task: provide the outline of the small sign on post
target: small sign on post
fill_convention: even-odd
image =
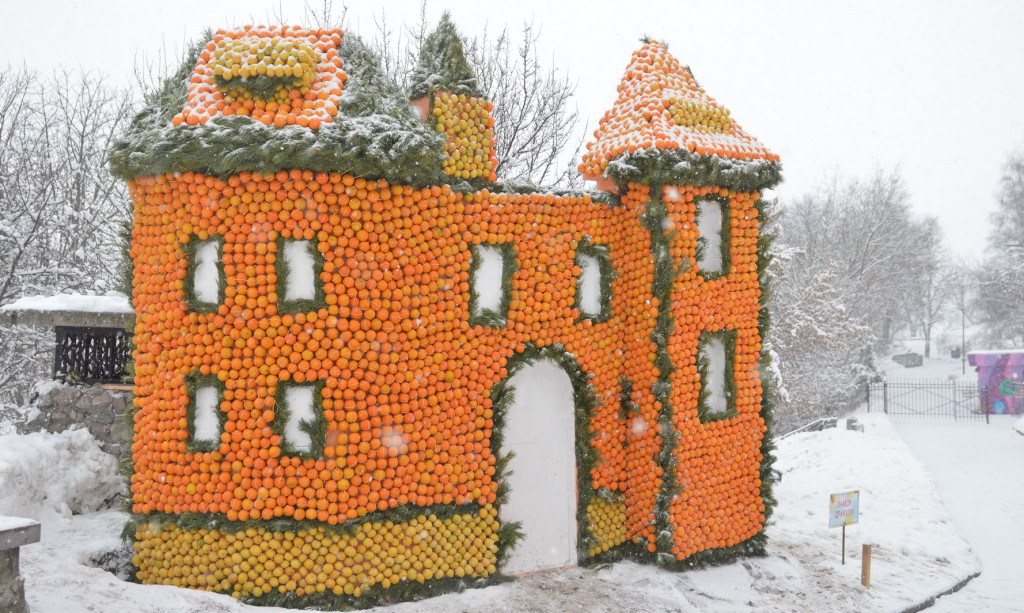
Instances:
[[[859,518],[859,490],[846,492],[830,494],[829,517],[829,527],[842,526],[842,563],[845,564],[845,526],[857,523]]]

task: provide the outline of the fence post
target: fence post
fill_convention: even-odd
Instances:
[[[949,380],[949,384],[953,392],[952,397],[954,401],[951,404],[951,408],[953,412],[954,420],[955,422],[958,421],[959,411],[957,410],[957,406],[955,402],[955,383],[953,380]]]
[[[888,415],[888,384],[887,380],[882,382],[883,398],[883,412]]]
[[[984,408],[984,412],[985,420],[986,424],[989,424],[989,409],[988,388],[987,384],[984,389],[984,394],[983,398],[984,404],[983,403]]]
[[[866,396],[866,400],[867,412],[870,413],[871,411],[871,385],[870,381],[865,383]]]

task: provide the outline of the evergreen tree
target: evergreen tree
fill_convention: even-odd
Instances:
[[[419,61],[410,78],[410,97],[415,99],[429,96],[438,91],[443,91],[475,97],[482,97],[476,77],[465,57],[463,41],[449,15],[446,11],[442,16],[436,29],[423,40],[419,55]]]

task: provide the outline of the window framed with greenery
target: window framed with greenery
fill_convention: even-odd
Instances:
[[[510,243],[497,244],[481,243],[471,246],[472,255],[469,274],[470,299],[469,306],[471,326],[502,327],[506,325],[512,290],[512,278],[518,268],[515,246]]]

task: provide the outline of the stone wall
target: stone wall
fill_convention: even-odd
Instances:
[[[41,431],[60,432],[79,424],[87,428],[100,444],[103,450],[121,459],[131,457],[132,429],[126,424],[124,416],[133,399],[132,391],[103,389],[98,385],[88,387],[49,382],[36,388],[24,423],[19,426],[19,430],[24,433]]]
[[[0,550],[0,611],[14,613],[26,613],[28,609],[25,601],[23,585],[23,580],[19,574],[19,548],[15,547],[11,549]]]

